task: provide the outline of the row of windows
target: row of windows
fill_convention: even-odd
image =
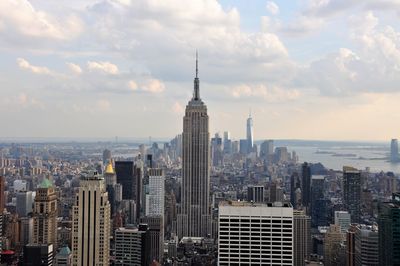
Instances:
[[[257,232],[251,231],[230,230],[221,229],[223,230],[219,230],[220,234],[225,235],[229,235],[233,234],[240,235],[249,235],[250,233],[251,232],[253,236],[254,235],[261,235],[259,234],[266,235],[270,235],[271,232],[276,233],[292,233],[292,230],[290,229],[280,229],[282,230],[277,229],[273,229],[270,231],[263,231]]]
[[[233,218],[222,218],[220,217],[219,221],[222,222],[243,222],[262,223],[266,222],[279,223],[292,223],[292,218],[290,217],[281,217],[274,219],[265,219],[267,218],[261,219],[253,218],[249,219],[245,219],[241,218],[237,219]]]
[[[271,237],[288,237],[292,238],[292,234],[290,233],[267,233],[263,232],[262,234],[258,233],[253,233],[250,235],[243,236],[239,234],[227,234],[221,235],[220,233],[220,239],[222,240],[227,239],[225,240],[232,239],[230,240],[237,239],[249,239],[253,237],[261,237],[264,239],[268,239]]]
[[[245,250],[249,249],[254,250],[268,250],[272,249],[279,250],[292,250],[292,246],[291,243],[282,243],[282,245],[264,246],[252,246],[249,248],[247,248],[242,245],[221,245],[220,244],[219,249],[237,249],[239,253],[241,250]]]

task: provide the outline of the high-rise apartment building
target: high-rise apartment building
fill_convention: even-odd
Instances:
[[[248,186],[247,191],[247,201],[250,202],[255,202],[260,203],[264,202],[265,197],[264,192],[265,189],[264,186],[260,185],[255,185],[257,186]]]
[[[293,242],[294,240],[293,247],[294,251],[293,256],[294,262],[293,266],[305,266],[305,260],[307,260],[312,252],[311,233],[311,220],[309,216],[305,215],[304,211],[297,211],[295,210],[293,214]]]
[[[148,213],[145,214],[148,216],[159,215],[164,217],[165,187],[165,177],[162,169],[152,168],[148,170],[149,182],[149,202]]]
[[[379,259],[380,265],[385,265],[389,266],[400,265],[400,194],[393,194],[393,200],[390,202],[386,202],[381,204],[379,211],[378,226],[379,224]]]
[[[344,166],[343,169],[343,196],[345,208],[348,210],[351,216],[351,221],[354,223],[359,223],[361,218],[361,172],[353,167]]]
[[[109,265],[110,222],[110,205],[108,200],[108,196],[103,178],[95,172],[82,177],[80,184],[79,190],[76,196],[75,203],[73,207],[72,228],[72,243],[73,265]]]
[[[340,226],[341,230],[342,233],[346,233],[349,228],[351,223],[351,219],[350,214],[346,211],[335,211],[334,214],[334,223]]]
[[[209,124],[209,118],[207,112],[207,107],[201,99],[200,93],[197,62],[196,58],[196,76],[194,80],[194,89],[193,96],[186,107],[185,114],[183,120],[182,149],[182,172],[181,201],[177,224],[179,239],[184,236],[195,237],[205,237],[211,234],[211,219],[210,196],[210,147]]]
[[[218,265],[293,265],[293,210],[290,204],[277,202],[273,203],[263,204],[244,202],[222,202],[219,206],[219,210],[218,225],[219,229],[218,250]]]
[[[45,178],[41,183],[38,188],[36,192],[36,196],[34,201],[33,218],[33,244],[53,244],[53,247],[57,248],[57,227],[58,229],[57,220],[58,214],[57,205],[57,197],[55,189],[53,185],[49,179]]]

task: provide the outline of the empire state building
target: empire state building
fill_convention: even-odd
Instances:
[[[194,89],[193,96],[186,107],[183,122],[182,147],[182,172],[181,203],[178,215],[177,228],[179,239],[185,236],[192,237],[205,237],[211,233],[211,214],[209,194],[210,192],[210,153],[209,118],[207,112],[207,107],[200,97],[197,53],[196,56],[196,76],[194,80]]]

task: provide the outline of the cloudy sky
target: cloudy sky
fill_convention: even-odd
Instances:
[[[211,133],[229,130],[235,139],[245,136],[245,121],[251,108],[253,114],[256,139],[275,138],[346,140],[386,140],[393,137],[400,137],[400,0],[278,0],[272,1],[250,0],[92,0],[0,0],[0,102],[1,122],[0,137],[148,137],[172,137],[182,131],[182,118],[185,106],[192,95],[196,48],[199,52],[201,96],[209,108]]]

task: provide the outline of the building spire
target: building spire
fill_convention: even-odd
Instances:
[[[198,52],[196,49],[196,78],[198,78]]]
[[[193,100],[200,100],[199,86],[198,69],[198,53],[196,49],[196,75],[194,81],[194,87]]]

